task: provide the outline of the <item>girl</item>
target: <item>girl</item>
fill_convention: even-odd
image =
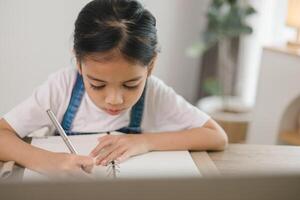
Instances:
[[[0,161],[13,160],[25,167],[46,174],[58,173],[63,175],[77,173],[83,168],[88,173],[94,165],[106,165],[113,160],[123,161],[132,156],[152,151],[162,150],[223,150],[227,143],[227,136],[217,123],[204,113],[192,106],[159,79],[151,75],[157,56],[156,20],[151,13],[135,0],[94,0],[86,5],[81,11],[75,23],[74,42],[74,51],[78,67],[65,69],[54,74],[25,101],[6,114],[0,122]],[[74,155],[66,153],[56,153],[37,148],[20,140],[31,132],[45,126],[52,126],[45,111],[50,107],[68,134],[81,134],[117,130],[126,134],[104,136],[88,156]]]

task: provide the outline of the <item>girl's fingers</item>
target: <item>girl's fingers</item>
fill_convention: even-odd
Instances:
[[[106,160],[107,156],[109,155],[116,150],[119,146],[117,145],[112,145],[106,148],[105,149],[104,151],[99,154],[96,160],[96,165],[100,165],[103,160]]]
[[[93,167],[91,166],[90,165],[89,161],[88,161],[85,159],[78,157],[76,158],[76,162],[70,169],[54,175],[54,179],[58,178],[59,179],[63,179],[78,180],[78,178],[85,179],[91,179],[92,177],[90,174],[89,170],[91,169],[88,169]],[[85,165],[86,163],[86,167]]]
[[[120,163],[126,161],[131,155],[129,151],[125,151],[123,154],[118,157],[117,157],[116,161]]]
[[[78,168],[78,169],[71,172],[70,171],[70,175],[71,177],[69,178],[76,180],[79,178],[84,179],[92,179],[92,176],[91,175],[86,173],[86,172],[81,169],[83,168]]]
[[[111,135],[107,135],[103,136],[100,136],[98,139],[99,143],[101,141],[106,141],[104,140],[110,139],[114,136]]]
[[[80,166],[82,170],[86,172],[86,173],[90,173],[88,174],[92,173],[93,167],[94,166],[82,166],[84,165]]]
[[[91,173],[92,170],[94,166],[94,161],[92,157],[84,156],[78,156],[77,162],[77,166],[79,166],[81,170],[85,171],[87,173]]]
[[[99,163],[102,165],[106,165],[114,160],[120,156],[125,152],[126,152],[127,149],[125,148],[120,148],[120,147],[116,149],[111,153],[104,159]]]
[[[93,149],[89,155],[93,157],[95,157],[99,154],[101,150],[105,148],[105,147],[110,145],[114,142],[111,140],[101,140],[97,146]]]

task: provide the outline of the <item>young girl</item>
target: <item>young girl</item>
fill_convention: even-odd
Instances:
[[[159,79],[151,75],[157,56],[156,20],[151,13],[135,0],[94,0],[86,5],[81,11],[75,23],[74,42],[74,51],[78,67],[64,69],[54,74],[25,101],[6,114],[0,122],[0,161],[13,160],[25,167],[46,174],[73,174],[83,169],[89,172],[94,165],[106,165],[113,160],[121,162],[132,156],[152,151],[177,150],[223,150],[227,143],[226,135],[220,126],[208,116],[187,102]],[[65,130],[69,134],[82,134],[94,132],[104,132],[116,130],[127,134],[117,135],[109,135],[102,137],[98,144],[88,156],[75,155],[67,153],[56,153],[37,148],[24,142],[20,139],[37,129],[44,127],[53,127],[46,113],[50,107],[53,111]]]

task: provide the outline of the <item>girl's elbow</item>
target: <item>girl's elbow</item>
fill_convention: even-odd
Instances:
[[[204,126],[204,127],[209,129],[212,131],[213,135],[212,140],[213,138],[212,145],[213,143],[211,150],[221,151],[225,149],[228,145],[228,138],[226,133],[222,127],[215,121],[212,119],[210,119]]]
[[[226,133],[224,133],[226,132],[222,130],[220,133],[218,130],[218,137],[216,141],[216,148],[215,146],[214,150],[222,151],[226,149],[228,145],[228,138]]]

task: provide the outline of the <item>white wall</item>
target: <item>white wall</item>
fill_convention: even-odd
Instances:
[[[88,1],[74,1],[70,0],[66,1],[29,0],[25,1],[19,0],[0,0],[0,89],[1,93],[0,108],[0,116],[8,111],[15,105],[31,94],[34,88],[41,83],[47,78],[48,74],[61,68],[71,65],[71,55],[73,23],[79,10]]]
[[[0,116],[7,112],[14,106],[30,95],[34,88],[44,81],[50,73],[64,67],[72,65],[72,53],[71,55],[73,24],[79,11],[89,0],[55,0],[51,1],[47,0],[0,0],[0,90],[1,94],[0,107]],[[157,19],[159,39],[162,47],[162,52],[159,56],[155,74],[174,87],[176,91],[190,101],[195,101],[199,76],[199,59],[194,60],[186,57],[184,52],[186,48],[196,40],[200,31],[199,27],[203,27],[204,21],[204,13],[208,4],[208,0],[199,1],[195,0],[144,0],[143,3],[153,12]]]
[[[162,47],[162,51],[159,58],[155,72],[155,74],[161,78],[170,85],[174,87],[177,92],[182,95],[191,102],[196,102],[197,94],[197,89],[199,89],[200,65],[200,59],[192,59],[186,56],[185,52],[187,48],[197,40],[200,36],[201,31],[205,28],[205,14],[209,4],[210,0],[143,0],[144,4],[150,9],[157,18],[159,40]]]

